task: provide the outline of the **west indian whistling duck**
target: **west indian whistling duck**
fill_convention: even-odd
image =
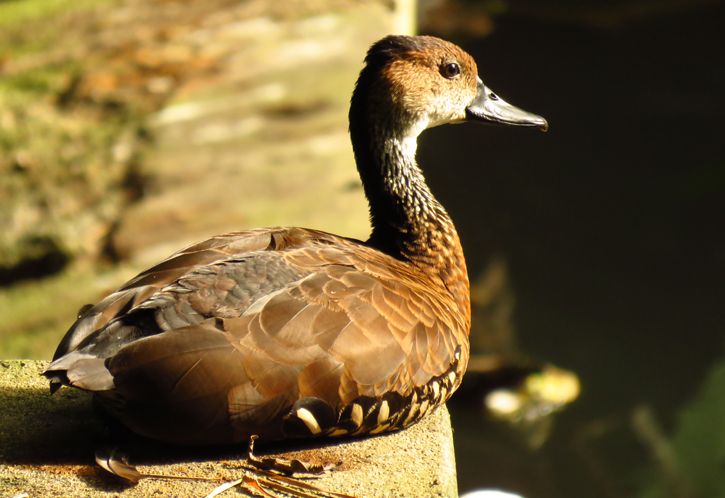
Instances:
[[[427,128],[446,123],[478,121],[547,129],[546,120],[505,103],[478,79],[476,62],[458,46],[433,37],[388,36],[371,46],[351,99],[349,128],[357,166],[369,204],[372,232],[366,242],[303,228],[262,228],[217,236],[188,247],[141,274],[92,307],[84,311],[59,344],[53,360],[44,372],[55,392],[62,384],[94,392],[100,405],[111,415],[142,436],[183,444],[238,443],[256,435],[263,439],[372,434],[406,428],[446,401],[460,384],[469,356],[470,303],[467,270],[459,238],[449,215],[430,191],[415,158],[418,135]]]

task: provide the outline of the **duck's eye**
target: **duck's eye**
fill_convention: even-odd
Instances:
[[[447,63],[441,66],[441,74],[446,78],[451,79],[459,75],[461,71],[459,64],[454,62],[455,63]]]

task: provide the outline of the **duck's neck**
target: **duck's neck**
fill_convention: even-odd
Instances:
[[[426,266],[438,266],[438,258],[446,252],[446,247],[458,243],[458,237],[449,215],[431,193],[415,161],[416,138],[389,137],[360,148],[356,143],[355,150],[358,167],[369,204],[372,228],[369,244],[393,256]]]
[[[467,273],[459,238],[451,219],[440,203],[433,197],[415,160],[418,134],[425,126],[410,127],[402,132],[382,119],[378,112],[370,110],[365,99],[361,98],[359,84],[352,101],[350,113],[350,130],[356,161],[370,209],[372,232],[367,244],[396,258],[409,261],[428,274],[438,276],[444,285],[457,294],[467,294],[468,284]]]

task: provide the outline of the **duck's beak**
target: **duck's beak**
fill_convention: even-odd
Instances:
[[[524,126],[534,126],[538,127],[543,131],[548,130],[548,123],[543,117],[533,114],[518,108],[504,101],[484,85],[482,81],[478,78],[477,96],[473,101],[466,109],[467,120],[480,121],[507,125]]]

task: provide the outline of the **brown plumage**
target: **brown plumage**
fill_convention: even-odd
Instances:
[[[84,313],[66,334],[45,374],[53,391],[63,384],[95,392],[103,408],[137,433],[166,441],[195,444],[240,442],[255,434],[268,439],[307,436],[378,433],[408,427],[447,399],[460,383],[468,359],[470,318],[469,285],[461,245],[449,216],[431,194],[415,161],[416,137],[424,128],[469,119],[546,128],[545,120],[504,103],[481,84],[473,59],[459,48],[436,38],[388,36],[371,47],[351,101],[350,129],[357,165],[369,201],[373,231],[367,243],[302,228],[265,228],[218,236],[186,248],[135,278]]]

